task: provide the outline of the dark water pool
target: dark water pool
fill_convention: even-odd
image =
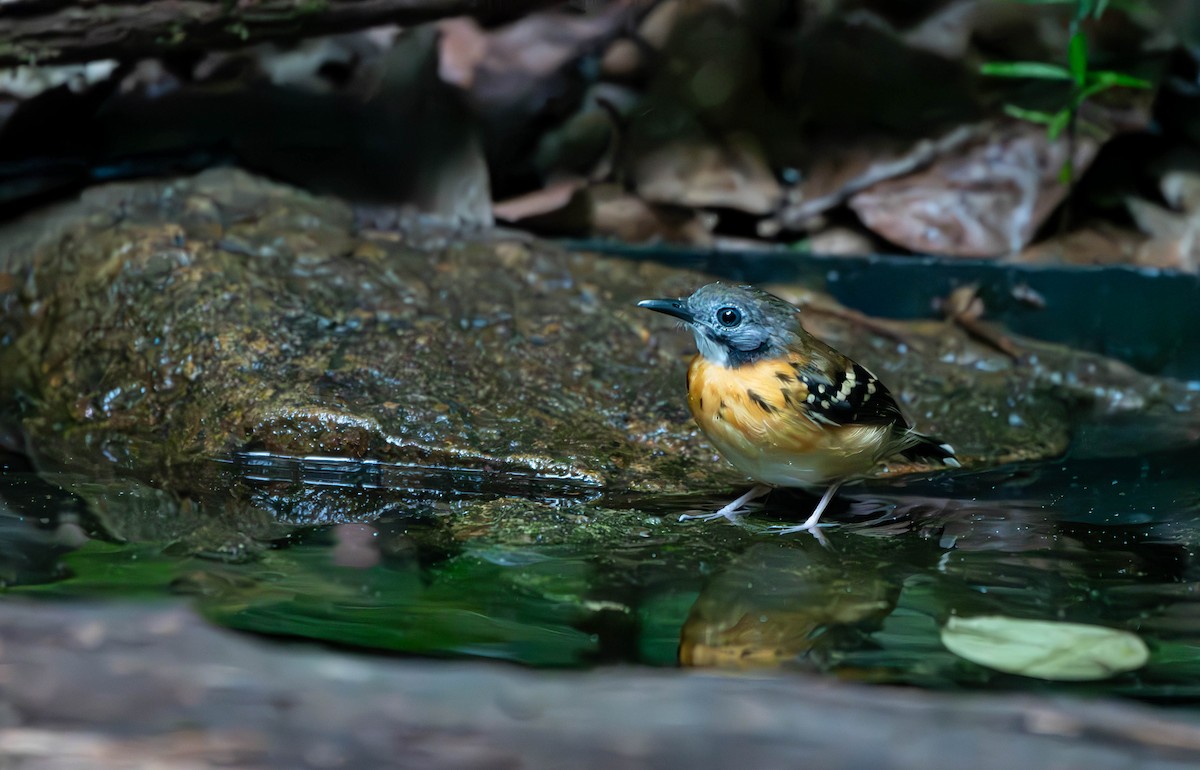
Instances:
[[[221,493],[267,499],[310,489],[328,522],[338,515],[321,496],[331,490],[377,507],[377,520],[300,526],[256,557],[232,561],[175,554],[171,545],[124,544],[87,536],[97,524],[78,499],[33,473],[19,458],[6,458],[0,478],[0,572],[10,601],[72,599],[191,602],[215,623],[260,634],[320,641],[377,651],[439,657],[476,656],[550,667],[635,663],[656,666],[799,667],[850,679],[949,688],[1047,688],[1109,692],[1156,700],[1191,703],[1200,695],[1200,519],[1199,448],[1138,458],[1073,459],[887,485],[853,487],[836,501],[824,538],[773,535],[767,525],[801,517],[813,498],[779,491],[744,525],[676,521],[680,512],[720,505],[719,497],[619,498],[571,494],[499,497],[476,482],[467,495],[434,485],[381,489],[356,466],[340,477],[326,462],[316,474],[258,457],[253,467],[215,463],[211,483]],[[1080,622],[1133,631],[1149,646],[1150,661],[1136,671],[1089,683],[1055,684],[992,670],[955,656],[942,645],[939,632],[949,616],[987,615]],[[533,534],[505,525],[531,513],[543,523]]]

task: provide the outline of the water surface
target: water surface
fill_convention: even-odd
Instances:
[[[1104,691],[1150,699],[1188,702],[1200,694],[1200,570],[1193,555],[1200,539],[1200,487],[1195,483],[1199,449],[1138,458],[1073,459],[850,488],[834,504],[822,538],[774,535],[769,525],[801,519],[816,499],[798,492],[778,491],[742,527],[719,522],[678,522],[679,512],[719,507],[727,498],[560,495],[532,499],[469,482],[467,494],[438,488],[385,489],[350,467],[341,482],[327,461],[320,480],[263,468],[215,463],[211,483],[222,493],[276,498],[308,489],[323,495],[331,485],[380,511],[376,520],[299,526],[256,557],[232,561],[175,553],[170,544],[117,543],[100,538],[81,502],[38,477],[18,458],[9,457],[0,476],[0,551],[9,600],[54,599],[188,601],[217,624],[261,634],[311,640],[370,650],[433,657],[487,657],[542,667],[588,667],[615,663],[800,668],[860,681],[915,684],[927,687]],[[954,656],[940,644],[940,628],[951,614],[1076,621],[1130,630],[1147,642],[1153,655],[1145,668],[1099,682],[1055,685],[987,669]],[[515,524],[534,505],[544,534],[523,538]],[[619,524],[627,538],[613,542],[613,524]]]

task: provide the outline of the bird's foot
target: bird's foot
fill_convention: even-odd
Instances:
[[[748,510],[746,506],[748,502],[764,495],[772,488],[765,485],[758,485],[727,505],[713,513],[705,514],[680,514],[679,521],[695,520],[708,521],[724,518],[733,523],[737,523],[742,515]]]
[[[778,525],[770,528],[773,533],[783,535],[806,531],[810,533],[823,544],[827,544],[824,536],[819,529],[819,522],[822,514],[841,485],[840,481],[831,485],[826,491],[810,516],[802,523],[798,525],[782,526]]]
[[[678,520],[683,521],[695,520],[698,521],[712,521],[717,519],[724,518],[733,523],[738,523],[743,515],[749,510],[744,506],[740,506],[736,508],[731,508],[731,506],[726,506],[716,512],[704,514],[681,514]]]

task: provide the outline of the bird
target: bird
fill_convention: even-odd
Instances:
[[[865,477],[883,461],[897,456],[912,461],[933,461],[954,469],[961,466],[951,445],[916,431],[903,415],[893,395],[872,372],[807,332],[800,323],[800,309],[782,299],[752,286],[715,283],[703,286],[687,297],[643,300],[637,306],[676,318],[693,333],[698,350],[687,371],[688,407],[703,433],[725,459],[755,482],[755,487],[714,513],[680,517],[708,520],[722,518],[738,522],[746,504],[779,486],[826,490],[810,516],[800,525],[776,527],[780,534],[815,530],[824,512],[842,484]]]

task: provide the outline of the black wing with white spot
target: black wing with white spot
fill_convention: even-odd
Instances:
[[[845,359],[845,366],[829,373],[809,364],[793,363],[797,376],[809,391],[802,405],[813,419],[836,425],[862,424],[873,425],[896,425],[901,428],[909,427],[894,398],[883,384],[862,366]]]

